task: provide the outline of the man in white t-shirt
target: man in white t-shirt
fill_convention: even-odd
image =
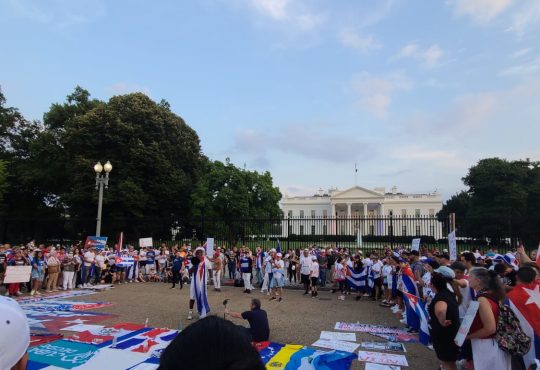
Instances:
[[[379,260],[379,256],[374,254],[371,258],[372,262],[371,269],[374,281],[374,299],[377,300],[380,298],[382,290],[382,273],[383,265],[382,261]]]
[[[300,266],[301,282],[304,286],[305,291],[302,295],[307,295],[310,288],[310,278],[312,259],[310,255],[309,256],[309,251],[306,247],[300,257]]]
[[[83,261],[81,277],[81,283],[83,287],[87,287],[89,284],[91,287],[90,281],[92,280],[92,276],[90,276],[90,272],[95,261],[95,251],[94,247],[89,247],[87,251],[87,252],[84,253],[83,257]]]
[[[105,260],[106,260],[105,256],[105,252],[102,250],[95,256],[94,275],[94,280],[95,284],[99,284],[101,275],[101,271],[105,268]]]

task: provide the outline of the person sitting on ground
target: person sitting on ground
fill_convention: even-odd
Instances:
[[[227,308],[225,310],[225,314],[235,318],[243,319],[249,321],[250,329],[244,328],[248,331],[250,340],[254,342],[259,342],[268,341],[270,332],[268,319],[266,311],[261,309],[261,301],[258,299],[251,299],[251,305],[250,310],[242,313],[235,312],[231,311]]]
[[[265,370],[264,365],[257,350],[253,347],[240,328],[229,321],[216,316],[208,316],[190,325],[179,333],[164,351],[161,356],[158,370],[174,370],[178,369],[193,370]]]

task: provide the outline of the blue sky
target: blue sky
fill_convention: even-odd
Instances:
[[[446,197],[464,188],[460,178],[481,158],[494,157],[540,159],[540,0],[475,0],[417,1],[393,0],[363,1],[251,0],[145,1],[3,0],[0,4],[0,32],[3,36],[0,63],[0,84],[9,104],[17,107],[29,118],[40,119],[52,102],[62,102],[77,84],[89,90],[95,98],[105,99],[118,94],[141,91],[158,101],[163,98],[199,133],[204,152],[212,159],[224,160],[227,156],[239,166],[270,171],[283,194],[308,194],[334,186],[343,189],[354,185],[354,165],[358,162],[358,184],[369,188],[395,185],[404,192],[428,192],[437,189]]]

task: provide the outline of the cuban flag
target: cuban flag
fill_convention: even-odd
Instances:
[[[200,316],[201,317],[205,317],[210,311],[209,304],[207,298],[206,275],[206,259],[198,264],[197,270],[194,275],[194,278],[192,282],[193,291],[195,299],[197,306],[197,310]]]
[[[281,245],[279,239],[277,239],[277,244],[276,251],[277,253],[281,253]]]
[[[402,268],[401,278],[402,284],[405,290],[405,292],[413,295],[418,297],[420,295],[419,292],[418,286],[417,286],[415,277],[412,270],[411,270],[410,266],[407,265]]]
[[[535,360],[540,360],[540,284],[536,283],[530,284],[519,284],[510,291],[507,296],[509,305],[519,320],[523,330],[532,340],[530,352],[523,356],[526,368],[535,363]]]
[[[419,341],[423,344],[427,346],[430,340],[429,328],[428,319],[429,315],[427,311],[425,302],[418,297],[408,293],[404,291],[404,299],[409,309],[407,311],[407,322],[409,323],[410,316],[413,322],[417,325],[415,329],[419,330]],[[413,327],[415,326],[409,325]]]
[[[365,269],[357,269],[349,268],[346,280],[347,284],[350,288],[355,290],[358,291],[364,291],[366,286],[366,282],[365,277],[366,272]]]

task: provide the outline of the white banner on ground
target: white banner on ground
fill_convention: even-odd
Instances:
[[[141,248],[146,247],[154,246],[153,245],[153,239],[150,237],[146,238],[140,238],[139,241],[139,245]]]
[[[338,332],[322,331],[320,335],[320,339],[331,340],[336,340],[349,341],[356,342],[356,334],[354,333],[344,333]]]
[[[206,245],[206,252],[207,256],[213,257],[214,251],[214,238],[207,238]]]
[[[458,347],[462,346],[468,333],[473,322],[479,307],[479,301],[471,301],[462,322],[454,341]]]
[[[411,249],[413,251],[419,251],[421,238],[414,238],[413,240],[412,238],[412,242]]]
[[[401,366],[386,365],[371,363],[366,363],[365,366],[365,370],[401,370]]]
[[[68,331],[81,332],[88,331],[93,332],[101,330],[105,327],[101,325],[83,324],[76,324],[61,329],[59,330]]]
[[[5,276],[3,281],[5,284],[10,283],[18,283],[29,282],[32,268],[32,266],[7,266]]]
[[[313,342],[312,346],[324,348],[349,352],[354,352],[359,346],[359,344],[346,341],[336,340],[319,339],[314,344]]]
[[[363,351],[358,351],[358,360],[364,362],[368,362],[382,364],[386,365],[403,366],[408,366],[407,358],[403,355],[400,355],[384,353],[377,352]]]
[[[456,234],[456,230],[453,230],[448,236],[449,252],[451,261],[456,261],[457,259],[457,251]]]

